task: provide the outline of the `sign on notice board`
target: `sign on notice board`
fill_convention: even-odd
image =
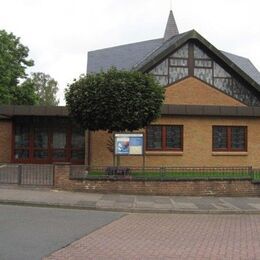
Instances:
[[[115,154],[118,155],[142,155],[143,153],[143,134],[134,134],[128,133],[130,134],[125,133],[127,134],[115,134]]]

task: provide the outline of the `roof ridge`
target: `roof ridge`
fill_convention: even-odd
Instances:
[[[159,46],[149,53],[141,60],[133,66],[136,67],[140,65],[138,64],[140,64],[151,55],[157,50],[167,43],[172,40],[176,37],[181,37],[188,33],[190,33],[195,30],[191,30],[184,32],[180,34],[172,36],[172,37],[165,41]]]

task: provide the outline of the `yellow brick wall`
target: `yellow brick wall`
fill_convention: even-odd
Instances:
[[[165,104],[175,104],[198,105],[213,105],[234,106],[245,106],[244,104],[223,93],[215,88],[195,78],[191,77],[177,83],[167,87],[165,90]]]
[[[7,120],[0,120],[0,163],[6,163],[11,162],[11,153],[12,129],[12,125],[11,121]]]
[[[184,126],[184,137],[183,152],[146,152],[145,157],[145,165],[150,167],[169,166],[220,166],[224,167],[233,166],[247,166],[260,167],[260,119],[252,118],[246,118],[242,119],[236,118],[197,117],[196,117],[163,117],[156,121],[155,124],[176,124]],[[243,125],[248,126],[248,152],[212,152],[212,125]],[[92,145],[91,164],[97,166],[112,165],[112,155],[106,148],[107,139],[109,134],[102,132],[97,132],[92,135]],[[120,165],[125,166],[142,166],[143,158],[136,156],[126,157],[121,156]]]
[[[183,152],[146,152],[145,158],[138,156],[120,156],[120,165],[131,166],[142,166],[144,161],[146,166],[229,166],[245,166],[252,165],[256,167],[260,167],[260,160],[257,155],[260,151],[260,119],[246,119],[198,117],[162,117],[154,124],[179,124],[184,126],[184,148]],[[193,77],[191,77],[166,88],[164,104],[210,105],[237,106],[245,106],[245,105],[216,89]],[[248,153],[229,153],[220,155],[212,152],[212,125],[248,125]],[[91,133],[91,164],[96,166],[101,165],[112,165],[113,161],[113,155],[106,149],[109,134],[102,131]]]
[[[108,143],[109,139],[112,135],[104,131],[99,131],[95,132],[90,132],[90,155],[89,160],[90,158],[90,164],[95,166],[112,165],[113,161],[113,156],[112,154],[107,148]]]

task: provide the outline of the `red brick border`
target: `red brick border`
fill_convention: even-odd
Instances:
[[[153,195],[159,195],[206,196],[260,196],[260,184],[255,184],[248,180],[211,181],[135,181],[91,180],[69,180],[70,164],[57,164],[55,167],[55,188],[59,189],[77,191],[82,191],[106,193],[140,194]]]

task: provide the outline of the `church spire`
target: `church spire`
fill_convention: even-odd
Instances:
[[[164,41],[166,41],[172,37],[179,34],[178,28],[176,23],[175,20],[172,10],[170,10],[170,12],[167,23],[164,35]]]

